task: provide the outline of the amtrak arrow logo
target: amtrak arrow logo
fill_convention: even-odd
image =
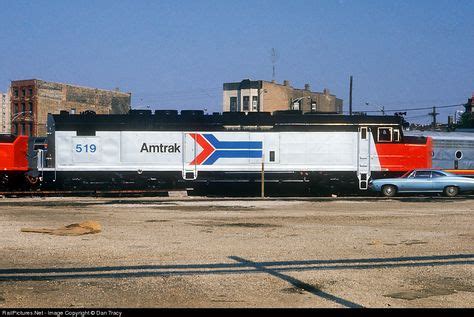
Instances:
[[[204,134],[190,133],[189,135],[199,144],[202,150],[189,165],[211,165],[220,158],[261,158],[262,154],[263,142],[259,141],[220,141],[212,134]]]

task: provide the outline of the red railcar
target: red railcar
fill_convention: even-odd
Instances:
[[[29,169],[28,155],[28,146],[29,136],[0,135],[0,187],[3,190],[16,188],[24,186],[25,174]]]

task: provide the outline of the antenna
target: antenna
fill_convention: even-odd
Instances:
[[[432,122],[432,126],[433,130],[435,130],[437,126],[437,123],[436,116],[440,114],[436,112],[436,107],[433,107],[433,111],[432,112],[427,115],[429,115],[433,117]]]
[[[351,74],[350,79],[350,87],[349,104],[349,112],[352,117],[352,100],[353,84],[353,77]]]
[[[279,56],[278,53],[275,48],[272,48],[271,52],[272,70],[272,81],[275,81],[275,73],[276,63],[278,59]]]

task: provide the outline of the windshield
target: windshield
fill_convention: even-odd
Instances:
[[[400,177],[402,178],[406,178],[414,171],[412,170],[411,170],[407,172]]]

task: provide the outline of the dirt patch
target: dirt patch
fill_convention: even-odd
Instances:
[[[386,297],[397,298],[395,299],[412,300],[426,298],[436,296],[444,296],[454,294],[461,291],[466,292],[474,292],[474,288],[473,285],[468,284],[461,280],[449,277],[443,277],[427,281],[421,280],[417,282],[423,286],[419,289],[414,289],[392,293],[384,295]]]
[[[268,224],[262,223],[228,223],[224,224],[221,224],[216,226],[225,227],[234,227],[253,228],[269,228],[282,227],[279,225]]]
[[[295,287],[291,287],[289,288],[285,288],[280,291],[287,294],[304,294],[305,292],[305,290],[301,288]]]
[[[412,300],[430,297],[435,296],[450,295],[455,293],[455,290],[449,289],[445,289],[442,288],[438,289],[430,289],[412,290],[393,293],[384,295],[385,297],[396,298],[394,299]]]
[[[399,243],[384,243],[380,240],[374,240],[366,244],[372,246],[378,246],[382,245],[386,246],[390,246],[407,245],[407,246],[414,245],[427,244],[428,242],[420,240],[406,240],[402,241]]]
[[[242,222],[230,223],[210,222],[206,222],[204,223],[189,223],[189,224],[194,226],[213,227],[230,227],[251,228],[274,228],[281,227],[281,225],[262,223],[250,223]]]
[[[255,211],[262,211],[266,208],[261,208],[254,206],[225,206],[221,205],[217,206],[213,205],[202,205],[194,206],[174,205],[168,205],[164,206],[158,206],[154,208],[164,210],[178,210],[181,212],[189,212],[212,211],[250,211],[248,210]]]
[[[101,226],[98,222],[94,221],[86,221],[81,223],[76,223],[55,229],[39,228],[22,228],[20,232],[36,233],[40,233],[52,235],[65,236],[75,236],[87,234],[93,234],[101,232]]]
[[[427,244],[428,242],[420,240],[405,240],[401,242],[401,244],[410,245],[423,244]]]

